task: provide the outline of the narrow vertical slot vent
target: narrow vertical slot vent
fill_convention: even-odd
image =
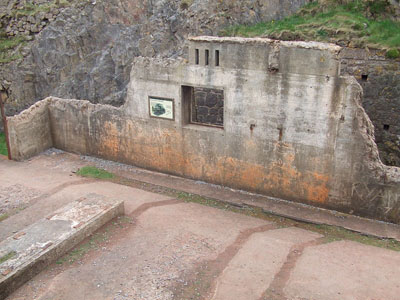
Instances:
[[[199,62],[199,49],[195,49],[195,64],[197,64],[198,66]]]
[[[215,66],[220,66],[220,54],[219,50],[215,50]]]

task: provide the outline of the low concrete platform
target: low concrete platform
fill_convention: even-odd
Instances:
[[[28,227],[16,233],[12,236],[0,242],[0,299],[4,299],[12,292],[47,266],[102,226],[117,216],[123,214],[124,210],[123,202],[112,200],[101,195],[92,193],[69,204],[48,216],[40,220]]]

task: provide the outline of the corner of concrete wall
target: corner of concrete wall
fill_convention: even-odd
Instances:
[[[52,97],[53,100],[48,107],[50,120],[53,146],[56,148],[75,153],[101,156],[100,148],[105,144],[109,145],[110,139],[102,140],[102,132],[109,122],[122,122],[123,118],[123,108],[117,108],[111,105],[93,104],[86,100],[66,99]],[[119,134],[118,129],[115,129],[114,136]],[[119,144],[116,140],[114,146],[118,148]]]
[[[358,132],[361,138],[364,143],[366,160],[363,162],[377,179],[384,178],[385,181],[400,183],[400,167],[395,167],[387,166],[381,161],[378,148],[375,139],[375,129],[373,124],[362,105],[363,90],[361,86],[353,76],[348,76],[344,77],[348,82],[348,87],[350,90],[350,96],[356,107],[356,113],[355,115],[358,126],[359,132]]]
[[[400,223],[400,168],[396,167],[390,167],[383,164],[380,158],[378,148],[375,142],[374,127],[368,115],[362,105],[362,97],[363,93],[362,88],[353,76],[344,77],[348,84],[348,95],[351,99],[355,107],[354,122],[356,133],[354,136],[357,147],[354,155],[358,155],[357,170],[354,174],[352,180],[351,206],[365,216],[372,217],[395,223]]]
[[[48,107],[53,98],[49,97],[36,103],[16,116],[10,117],[7,118],[8,122],[11,155],[14,160],[24,160],[36,155],[53,146],[52,140],[50,119],[49,117]]]

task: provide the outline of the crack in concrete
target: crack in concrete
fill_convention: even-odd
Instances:
[[[266,291],[264,293],[258,300],[289,300],[284,294],[284,290],[290,277],[291,273],[295,267],[298,260],[302,255],[305,248],[318,245],[325,243],[324,237],[292,246],[286,259],[279,272],[275,275],[273,280]]]
[[[174,299],[199,299],[204,300],[213,299],[215,292],[218,278],[228,266],[230,262],[253,234],[271,230],[278,229],[276,224],[273,223],[253,228],[246,229],[240,232],[234,242],[227,247],[214,259],[203,263],[188,275],[189,279],[187,280],[183,279],[179,285],[174,287]]]

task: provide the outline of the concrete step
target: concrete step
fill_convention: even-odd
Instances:
[[[0,243],[0,300],[4,299],[21,285],[38,273],[49,264],[57,259],[109,221],[119,215],[124,214],[124,208],[123,201],[112,200],[103,196],[92,193],[69,204],[57,211],[9,237]]]

